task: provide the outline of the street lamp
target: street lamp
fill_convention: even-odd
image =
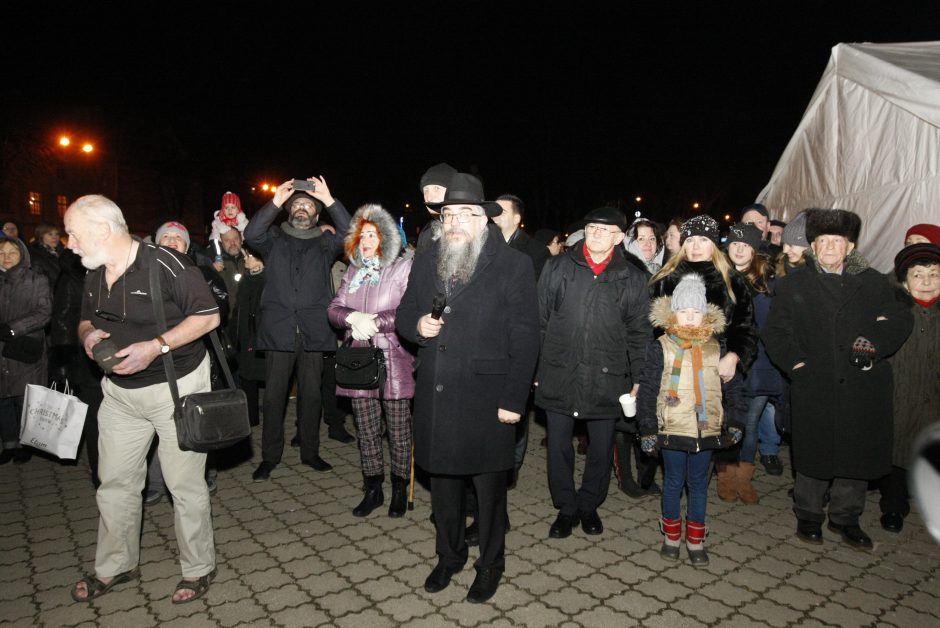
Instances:
[[[66,147],[70,145],[71,141],[69,137],[67,136],[63,136],[61,137],[60,137],[58,142],[60,146]]]
[[[699,209],[700,205],[698,202],[693,202],[692,207],[694,209]]]
[[[94,148],[92,144],[87,142],[83,144],[81,149],[84,153],[88,154],[92,152],[93,152]]]

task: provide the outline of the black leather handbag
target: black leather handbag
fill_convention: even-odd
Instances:
[[[190,394],[180,399],[177,384],[175,370],[171,351],[163,357],[168,382],[175,405],[174,416],[179,447],[185,451],[207,452],[228,447],[250,436],[251,432],[245,392],[236,388],[216,330],[209,332],[216,358],[225,375],[228,388],[224,389]],[[150,283],[153,306],[158,328],[163,330],[167,328],[161,295],[159,268],[155,259],[150,264]]]
[[[367,347],[351,347],[351,338],[347,338],[335,353],[335,372],[336,382],[338,386],[349,389],[379,390],[383,391],[387,373],[385,355],[381,348],[375,347],[371,338]]]

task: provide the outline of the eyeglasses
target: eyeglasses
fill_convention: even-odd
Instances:
[[[484,215],[466,211],[463,212],[454,213],[448,212],[442,212],[440,215],[441,222],[445,223],[452,223],[455,219],[458,223],[463,224],[467,223],[474,217],[480,217]]]
[[[122,278],[122,302],[123,314],[119,315],[114,313],[103,310],[100,307],[100,299],[103,288],[103,277],[104,273],[103,270],[99,279],[99,290],[97,304],[94,314],[99,318],[105,321],[119,323],[123,323],[126,318],[126,282]]]
[[[593,224],[589,224],[584,227],[585,233],[597,233],[605,235],[609,235],[614,234],[620,232],[620,230],[614,227],[606,227],[598,225]]]

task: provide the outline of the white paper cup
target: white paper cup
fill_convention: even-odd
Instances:
[[[629,393],[625,393],[618,398],[623,412],[626,417],[631,418],[635,416],[637,411],[636,402],[636,398]]]

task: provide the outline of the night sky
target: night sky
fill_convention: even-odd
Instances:
[[[426,167],[443,160],[483,178],[489,198],[508,192],[520,195],[530,207],[526,222],[530,230],[547,225],[560,229],[596,206],[618,202],[631,208],[638,194],[645,212],[660,220],[690,212],[693,200],[715,215],[736,211],[756,198],[793,132],[837,43],[940,40],[940,2],[911,3],[845,4],[846,9],[794,3],[751,3],[738,11],[698,2],[698,9],[637,9],[624,2],[619,9],[543,9],[539,3],[461,4],[458,10],[441,3],[381,3],[379,11],[359,2],[306,3],[303,11],[256,6],[250,11],[215,5],[211,13],[173,10],[170,5],[116,5],[110,12],[4,7],[0,130],[54,137],[58,129],[79,129],[96,139],[103,157],[200,181],[208,217],[226,188],[240,193],[250,213],[265,198],[249,193],[252,185],[321,173],[333,191],[351,210],[367,200],[381,202],[395,214],[419,202],[418,179]],[[117,17],[138,6],[140,19]]]

